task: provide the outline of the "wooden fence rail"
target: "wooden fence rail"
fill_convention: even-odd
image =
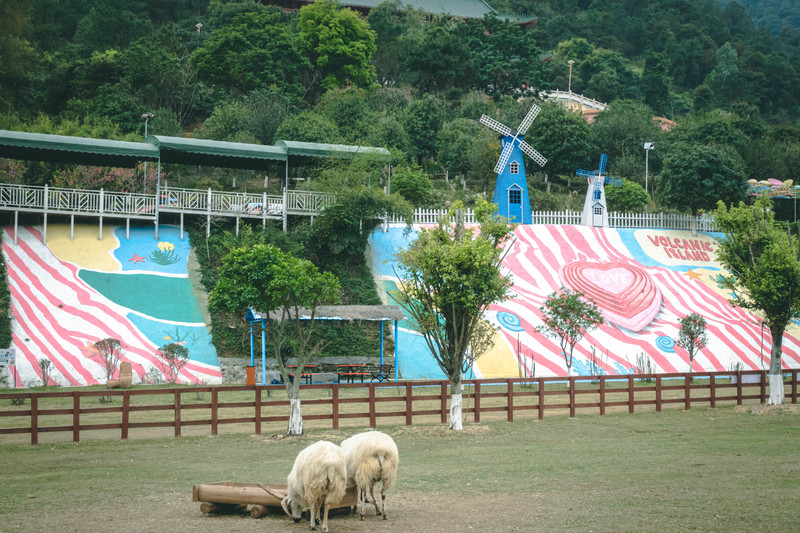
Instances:
[[[0,435],[30,434],[30,444],[38,444],[40,434],[58,432],[71,433],[73,442],[79,442],[82,432],[105,430],[119,431],[120,438],[127,439],[132,430],[171,428],[175,437],[181,437],[184,427],[209,426],[211,436],[218,435],[220,426],[239,424],[260,435],[266,424],[287,423],[289,402],[282,393],[284,386],[235,386],[182,387],[163,389],[94,390],[0,393],[0,401],[10,400],[11,408],[0,409]],[[610,410],[634,413],[637,407],[652,406],[659,413],[664,405],[675,405],[688,410],[698,404],[714,407],[722,403],[765,403],[768,397],[767,374],[763,371],[730,371],[701,374],[640,374],[624,376],[596,376],[465,380],[464,413],[479,423],[483,417],[504,417],[509,423],[529,412],[541,420],[547,412],[562,412],[574,418],[578,412],[604,415]],[[351,419],[377,428],[378,423],[411,425],[422,418],[446,423],[448,414],[448,381],[427,380],[391,383],[301,385],[304,422],[323,421],[335,430]],[[785,400],[798,404],[798,369],[784,370]],[[122,405],[110,405],[120,397]],[[95,399],[101,406],[88,406]]]

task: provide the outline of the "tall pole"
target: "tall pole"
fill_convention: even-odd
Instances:
[[[646,154],[646,168],[645,185],[645,189],[648,195],[648,206],[649,208],[650,194],[648,187],[649,162],[649,151],[654,148],[654,143],[650,142],[645,142],[644,147]]]
[[[572,98],[571,85],[571,81],[572,67],[575,61],[574,60],[570,60],[568,61],[569,67],[569,71],[568,90],[569,94],[570,108],[572,105]]]

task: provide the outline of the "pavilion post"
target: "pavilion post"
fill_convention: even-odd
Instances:
[[[380,320],[380,365],[383,365],[384,361],[384,322]]]
[[[396,319],[394,322],[394,359],[395,381],[399,381],[399,373],[398,366],[399,368],[398,353],[398,322]]]
[[[254,322],[250,322],[250,353],[251,357],[250,362],[250,366],[254,366]]]
[[[267,385],[266,370],[266,338],[265,319],[262,318],[262,330],[261,334],[262,348],[262,379],[263,385]]]

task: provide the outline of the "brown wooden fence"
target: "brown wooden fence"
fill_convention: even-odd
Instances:
[[[115,390],[68,390],[1,393],[0,401],[11,401],[0,410],[0,435],[30,434],[30,444],[38,444],[41,433],[71,432],[73,442],[79,442],[82,432],[104,430],[119,431],[119,438],[127,439],[132,430],[171,428],[175,437],[180,437],[185,429],[207,426],[214,437],[222,425],[229,425],[259,434],[268,426],[288,422],[288,403],[281,385],[269,386],[218,386]],[[763,370],[698,374],[642,374],[623,376],[596,376],[465,380],[464,413],[478,423],[483,418],[505,419],[510,422],[522,417],[542,419],[546,412],[568,414],[572,417],[579,413],[604,415],[608,412],[633,412],[644,407],[660,412],[666,404],[688,409],[695,405],[717,406],[723,404],[765,403],[768,397],[767,375]],[[301,385],[303,422],[321,421],[322,425],[336,429],[353,421],[377,427],[379,422],[390,425],[448,421],[448,382],[429,380],[391,383]],[[798,369],[784,371],[785,401],[797,404],[798,400]],[[101,407],[89,405],[94,399]],[[111,405],[119,399],[122,405]]]

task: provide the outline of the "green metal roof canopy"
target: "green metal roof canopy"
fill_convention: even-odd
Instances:
[[[367,159],[387,162],[391,162],[391,153],[386,148],[382,148],[362,146],[316,143],[303,142],[283,140],[278,140],[276,146],[285,148],[287,156],[304,156],[338,158],[346,159],[355,158],[363,158]]]
[[[262,169],[266,160],[288,161],[289,157],[302,156],[340,158],[347,159],[356,157],[387,162],[391,162],[391,153],[384,148],[289,141],[280,141],[274,146],[155,135],[149,135],[144,142],[133,142],[0,130],[0,157],[13,159],[46,161],[115,167],[135,167],[138,162],[159,160],[164,163],[178,163],[221,167],[225,168]]]
[[[282,148],[274,146],[199,139],[149,135],[144,141],[157,147],[160,153],[162,163],[180,163],[232,168],[255,169],[262,169],[266,160],[287,161],[286,151]]]
[[[139,161],[157,161],[159,149],[151,144],[142,143],[45,134],[0,130],[0,157],[13,159],[47,161],[91,165],[134,168]]]

